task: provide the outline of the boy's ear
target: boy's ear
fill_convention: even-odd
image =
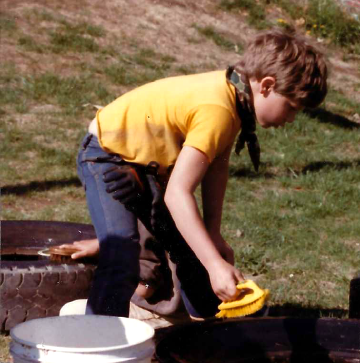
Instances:
[[[274,89],[275,85],[275,78],[270,76],[266,76],[268,77],[264,77],[260,82],[260,93],[264,95],[265,96],[269,94]]]

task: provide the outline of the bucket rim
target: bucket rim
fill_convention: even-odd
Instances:
[[[17,343],[23,345],[30,347],[35,348],[52,351],[57,351],[73,353],[95,353],[106,352],[129,347],[135,347],[153,339],[155,334],[155,329],[145,322],[137,319],[131,318],[119,317],[100,315],[88,315],[94,317],[94,316],[104,318],[116,318],[121,320],[124,319],[128,320],[135,321],[139,324],[145,326],[149,331],[149,336],[133,344],[129,344],[113,345],[108,347],[90,348],[75,348],[58,346],[48,345],[40,343],[31,342],[17,337],[15,336],[16,330],[25,325],[28,325],[35,320],[45,320],[43,319],[54,320],[60,316],[53,317],[49,317],[37,319],[33,319],[28,321],[23,322],[17,325],[10,330],[10,335],[12,339],[11,345],[13,345]],[[85,317],[87,315],[68,315],[60,317],[67,319],[68,318],[75,317],[79,318],[80,316]]]

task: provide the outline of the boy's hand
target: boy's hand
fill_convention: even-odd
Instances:
[[[87,257],[93,257],[98,255],[99,251],[99,241],[96,239],[93,239],[89,240],[76,241],[72,244],[70,246],[78,250],[78,251],[72,254],[71,257],[73,259],[77,259]],[[69,247],[69,244],[67,244],[59,246],[59,248],[65,248]]]
[[[236,299],[239,294],[239,290],[237,290],[236,285],[240,282],[245,280],[242,273],[233,266],[224,260],[220,259],[212,263],[212,265],[207,268],[210,278],[212,288],[217,297],[223,301],[230,301]]]

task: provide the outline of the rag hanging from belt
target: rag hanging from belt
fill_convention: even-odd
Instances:
[[[250,157],[256,171],[258,171],[260,160],[260,146],[257,137],[255,133],[256,129],[256,119],[255,112],[252,105],[251,98],[251,89],[247,77],[236,70],[234,66],[229,66],[226,73],[227,80],[236,88],[236,106],[237,112],[241,120],[242,129],[236,143],[235,150],[236,154],[239,154],[244,147],[246,142]]]

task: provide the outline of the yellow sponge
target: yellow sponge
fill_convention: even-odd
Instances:
[[[221,318],[239,317],[253,314],[262,308],[269,296],[269,289],[262,290],[255,282],[251,280],[246,281],[238,284],[236,289],[240,290],[240,294],[235,301],[225,302],[221,303],[218,307],[220,311],[216,315],[216,317]]]

